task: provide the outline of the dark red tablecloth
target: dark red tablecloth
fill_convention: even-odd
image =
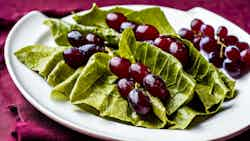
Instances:
[[[68,14],[72,11],[77,11],[90,8],[93,2],[96,2],[99,6],[103,6],[117,4],[150,4],[166,6],[186,10],[198,6],[206,8],[219,14],[235,23],[250,33],[250,0],[196,0],[192,1],[188,0],[133,0],[130,1],[126,0],[99,0],[94,1],[80,0],[0,0],[0,141],[10,140],[11,141],[17,140],[22,141],[34,140],[64,141],[75,140],[73,141],[82,140],[98,140],[84,135],[82,135],[64,127],[52,121],[33,108],[22,96],[11,79],[7,71],[4,63],[3,52],[4,43],[8,32],[18,19],[28,12],[35,9],[39,10],[52,17],[61,17]],[[250,137],[250,132],[249,130],[232,139],[234,140],[241,140],[243,139],[248,140]]]

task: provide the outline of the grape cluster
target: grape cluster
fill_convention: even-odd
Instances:
[[[92,55],[97,52],[103,52],[104,50],[104,41],[99,37],[98,36],[91,33],[86,34],[85,36],[80,32],[76,30],[71,30],[67,35],[67,36],[69,43],[74,47],[65,50],[63,53],[63,56],[66,63],[73,68],[78,68],[78,67],[83,65],[86,64],[91,55]]]
[[[183,66],[187,64],[188,60],[188,50],[186,46],[178,40],[168,36],[160,35],[159,32],[154,26],[146,24],[137,24],[133,22],[127,20],[127,19],[123,14],[114,12],[115,13],[108,13],[106,17],[106,22],[108,26],[114,29],[118,32],[122,32],[124,29],[128,28],[132,28],[135,34],[136,40],[141,41],[147,42],[156,46],[166,51],[174,56],[181,62]],[[193,35],[192,33],[189,35]]]
[[[142,89],[139,89],[139,86],[141,86],[145,89],[152,95],[162,100],[166,100],[169,96],[169,93],[166,87],[166,85],[164,81],[158,76],[151,74],[149,69],[143,64],[136,62],[138,63],[131,64],[128,59],[117,57],[113,57],[109,62],[109,66],[112,73],[113,73],[119,77],[119,79],[117,83],[117,87],[120,93],[123,98],[127,99],[130,104],[137,114],[142,115],[147,115],[152,109],[152,108],[149,97],[146,95]]]
[[[228,35],[228,30],[225,26],[221,26],[217,28],[216,34],[214,29],[211,25],[205,24],[202,20],[198,19],[193,19],[191,23],[191,28],[190,30],[186,28],[181,28],[178,33],[181,37],[186,39],[192,42],[197,49],[208,59],[208,61],[215,65],[216,67],[221,68],[223,67],[228,73],[228,74],[234,78],[240,78],[250,70],[250,49],[248,43],[244,42],[240,42],[236,36],[232,35]]]

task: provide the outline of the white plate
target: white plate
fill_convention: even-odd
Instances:
[[[12,29],[7,38],[5,48],[5,58],[8,70],[13,80],[25,98],[35,107],[40,111],[52,119],[70,128],[79,132],[104,139],[129,140],[137,140],[150,141],[155,140],[159,141],[168,140],[184,140],[188,141],[201,140],[208,140],[221,138],[225,139],[240,133],[239,131],[247,128],[250,124],[250,114],[249,110],[250,104],[250,98],[249,89],[250,80],[249,75],[238,81],[237,82],[237,88],[239,88],[239,95],[233,100],[225,104],[224,107],[230,107],[214,116],[190,129],[184,130],[152,129],[140,128],[104,119],[86,112],[80,112],[74,107],[68,103],[52,101],[49,95],[52,88],[37,74],[33,72],[20,63],[13,54],[15,51],[27,45],[39,43],[41,44],[54,45],[53,39],[50,35],[48,27],[44,26],[42,23],[46,16],[37,11],[34,11],[29,13],[17,22],[17,23]],[[224,25],[229,28],[230,33],[238,36],[241,41],[249,41],[250,38],[248,34],[238,27],[225,19],[215,14],[201,8],[195,8],[186,12],[166,7],[161,7],[170,22],[176,30],[182,27],[189,27],[191,20],[195,17],[200,18],[207,23],[212,25],[216,28],[220,25]],[[137,10],[149,7],[145,5],[126,5],[125,7]],[[63,20],[72,22],[70,15]],[[111,7],[105,7],[106,10]]]

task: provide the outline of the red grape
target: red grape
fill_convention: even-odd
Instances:
[[[116,75],[121,78],[128,78],[129,76],[129,70],[130,64],[129,60],[128,60],[124,58],[117,57],[113,57],[109,62],[109,64],[111,72],[112,72]]]
[[[213,38],[214,38],[214,28],[210,25],[203,24],[201,27],[200,31],[204,34],[203,35]]]
[[[145,24],[143,25],[138,25],[135,32],[136,38],[138,41],[153,40],[159,36],[159,32],[158,31],[154,26]]]
[[[241,52],[241,61],[248,65],[250,68],[250,48],[247,49]]]
[[[84,44],[85,44],[85,40],[83,35],[78,31],[77,30],[73,30],[71,31],[67,34],[67,38],[70,44],[74,47],[78,47]]]
[[[225,59],[223,63],[223,67],[230,76],[234,78],[240,78],[242,76],[241,69],[241,65],[240,61],[233,61],[229,59]]]
[[[162,100],[166,100],[169,96],[169,93],[167,89],[164,81],[158,76],[156,76],[152,74],[149,74],[145,76],[143,80],[143,84],[144,86],[150,94],[156,97],[157,97]]]
[[[145,95],[143,91],[137,89],[133,89],[129,94],[128,96],[128,100],[130,104],[137,114],[142,115],[142,116],[146,115],[151,112],[152,107],[149,97],[146,95]]]
[[[238,43],[238,38],[237,37],[233,35],[230,35],[224,38],[224,40],[225,45],[228,45],[226,46],[231,45],[236,45],[237,41]]]
[[[211,52],[210,54],[209,52],[208,59],[210,63],[211,63],[218,68],[221,68],[223,64],[224,59],[220,57],[220,56],[219,52]]]
[[[141,85],[143,81],[143,78],[150,72],[148,68],[144,65],[140,63],[134,63],[136,64],[131,64],[129,68],[129,73],[131,78],[132,77],[135,81],[140,83]]]
[[[77,68],[80,66],[82,66],[85,62],[86,58],[85,57],[78,48],[73,47],[73,48],[66,49],[63,53],[63,55],[65,62],[66,63],[71,67],[76,69]]]
[[[240,50],[235,46],[228,46],[227,48],[226,46],[225,52],[225,56],[231,60],[235,61],[240,59]]]
[[[134,85],[135,85],[134,81],[131,79],[123,78],[119,80],[117,84],[118,89],[122,97],[124,97],[126,100],[129,93],[133,88],[134,90]]]
[[[201,50],[207,53],[209,53],[216,50],[216,45],[217,47],[216,40],[215,39],[207,36],[205,36],[201,38],[199,45]]]
[[[103,52],[104,51],[104,47],[103,46],[99,46],[95,44],[87,44],[80,46],[79,49],[83,55],[84,55],[87,60],[88,60],[88,58],[92,55],[97,52]]]
[[[106,17],[106,22],[108,26],[116,30],[117,31],[119,31],[121,24],[127,20],[127,18],[121,13],[114,12],[112,13],[108,13]]]
[[[161,37],[157,37],[154,41],[154,45],[158,47],[167,52],[169,51],[169,47],[172,42],[176,40],[172,38],[167,36],[159,36]]]
[[[199,32],[201,27],[203,23],[203,21],[199,19],[193,19],[191,23],[191,27],[192,31]]]
[[[244,42],[237,42],[236,45],[240,50],[241,51],[242,51],[249,48],[249,47],[248,43]]]
[[[198,36],[193,39],[193,43],[196,48],[196,49],[200,50],[200,46],[199,45],[201,38],[201,36]]]
[[[175,41],[177,42],[172,42],[170,45],[169,49],[169,53],[176,57],[182,64],[184,67],[188,62],[188,57],[189,59],[188,54],[188,50],[186,46],[179,41]]]
[[[94,44],[103,46],[104,45],[104,41],[98,36],[92,33],[88,33],[85,38],[86,38],[86,42],[89,44]]]
[[[227,28],[225,26],[221,26],[219,27],[218,27],[216,35],[221,38],[225,38],[227,36],[228,32]]]
[[[194,36],[193,32],[188,29],[184,28],[181,28],[178,33],[181,37],[191,41],[193,40]]]

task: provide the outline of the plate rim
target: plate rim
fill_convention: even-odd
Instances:
[[[112,134],[110,134],[106,135],[105,133],[99,131],[92,128],[85,127],[83,131],[83,129],[79,129],[75,124],[61,117],[44,106],[38,102],[25,90],[23,86],[18,80],[11,65],[10,66],[11,63],[9,59],[11,52],[9,51],[8,50],[11,38],[20,25],[28,18],[34,14],[40,13],[42,12],[34,10],[28,13],[21,18],[16,23],[12,28],[8,34],[5,44],[4,49],[4,56],[7,68],[8,71],[11,77],[11,78],[15,84],[27,101],[39,111],[51,119],[62,125],[80,133],[101,139],[108,140],[112,139],[113,140],[125,140],[131,140],[128,138],[123,137]],[[169,7],[157,5],[137,4],[126,4],[122,5],[113,5],[101,7],[102,8],[106,9],[111,8],[117,6],[123,6],[127,7],[128,6],[145,7],[145,8],[157,6],[157,7],[171,9],[179,11],[184,11],[182,10],[181,10]],[[212,140],[225,140],[233,137],[238,135],[247,130],[250,129],[250,124],[234,132],[230,133],[227,135],[215,138]],[[235,24],[230,21],[226,19],[228,21],[235,25],[239,28],[246,33],[245,31]],[[82,12],[86,12],[90,10],[88,8],[87,10],[79,11]],[[64,17],[63,18],[71,17],[73,15],[69,15]],[[218,16],[220,15],[215,14]]]

